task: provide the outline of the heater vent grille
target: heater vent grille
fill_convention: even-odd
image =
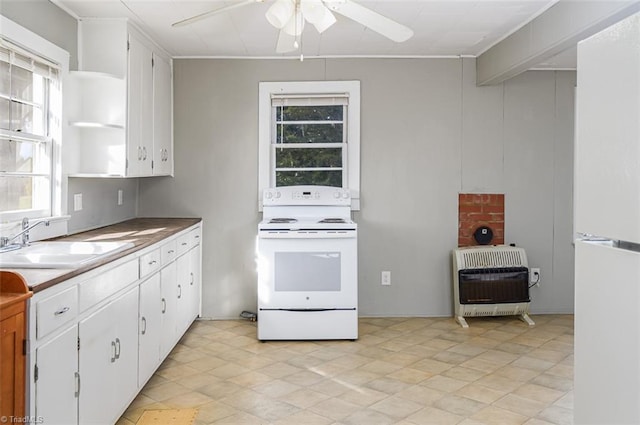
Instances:
[[[523,248],[497,246],[493,247],[481,247],[461,248],[456,250],[457,270],[469,269],[499,268],[520,267],[527,267],[527,260],[525,252]]]

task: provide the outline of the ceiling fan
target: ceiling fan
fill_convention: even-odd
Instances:
[[[368,28],[396,42],[404,42],[413,36],[413,31],[409,28],[382,15],[351,0],[276,0],[266,12],[266,18],[271,25],[280,30],[276,49],[276,53],[285,53],[294,51],[299,48],[299,40],[306,22],[313,25],[320,34],[337,22],[333,12],[337,13],[363,25]],[[258,2],[262,2],[266,0],[242,0],[230,5],[210,11],[173,23],[173,27],[185,26],[209,17]]]

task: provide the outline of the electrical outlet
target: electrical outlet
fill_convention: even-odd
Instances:
[[[117,205],[123,205],[123,191],[122,189],[118,189],[117,196]]]
[[[79,194],[74,194],[74,211],[80,211],[83,209],[82,200],[82,193],[77,193]]]
[[[381,274],[381,284],[387,286],[391,285],[391,272],[389,271],[382,271]]]
[[[541,269],[539,268],[531,268],[529,277],[530,283],[531,285],[540,286],[541,274]]]

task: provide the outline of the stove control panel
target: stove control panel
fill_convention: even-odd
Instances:
[[[348,189],[334,187],[320,186],[288,186],[286,187],[281,187],[265,189],[263,195],[263,205],[267,206],[280,205],[286,206],[291,205],[351,205],[351,200],[350,193]]]

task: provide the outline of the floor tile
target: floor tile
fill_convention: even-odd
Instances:
[[[530,327],[513,317],[469,318],[470,328],[462,329],[452,318],[360,318],[358,341],[271,341],[263,344],[256,339],[256,323],[240,320],[195,322],[118,421],[118,425],[133,425],[147,409],[198,408],[195,425],[227,424],[322,425],[398,425],[449,424],[470,425],[487,424],[566,425],[573,421],[573,316],[561,315],[534,316],[535,326]]]

